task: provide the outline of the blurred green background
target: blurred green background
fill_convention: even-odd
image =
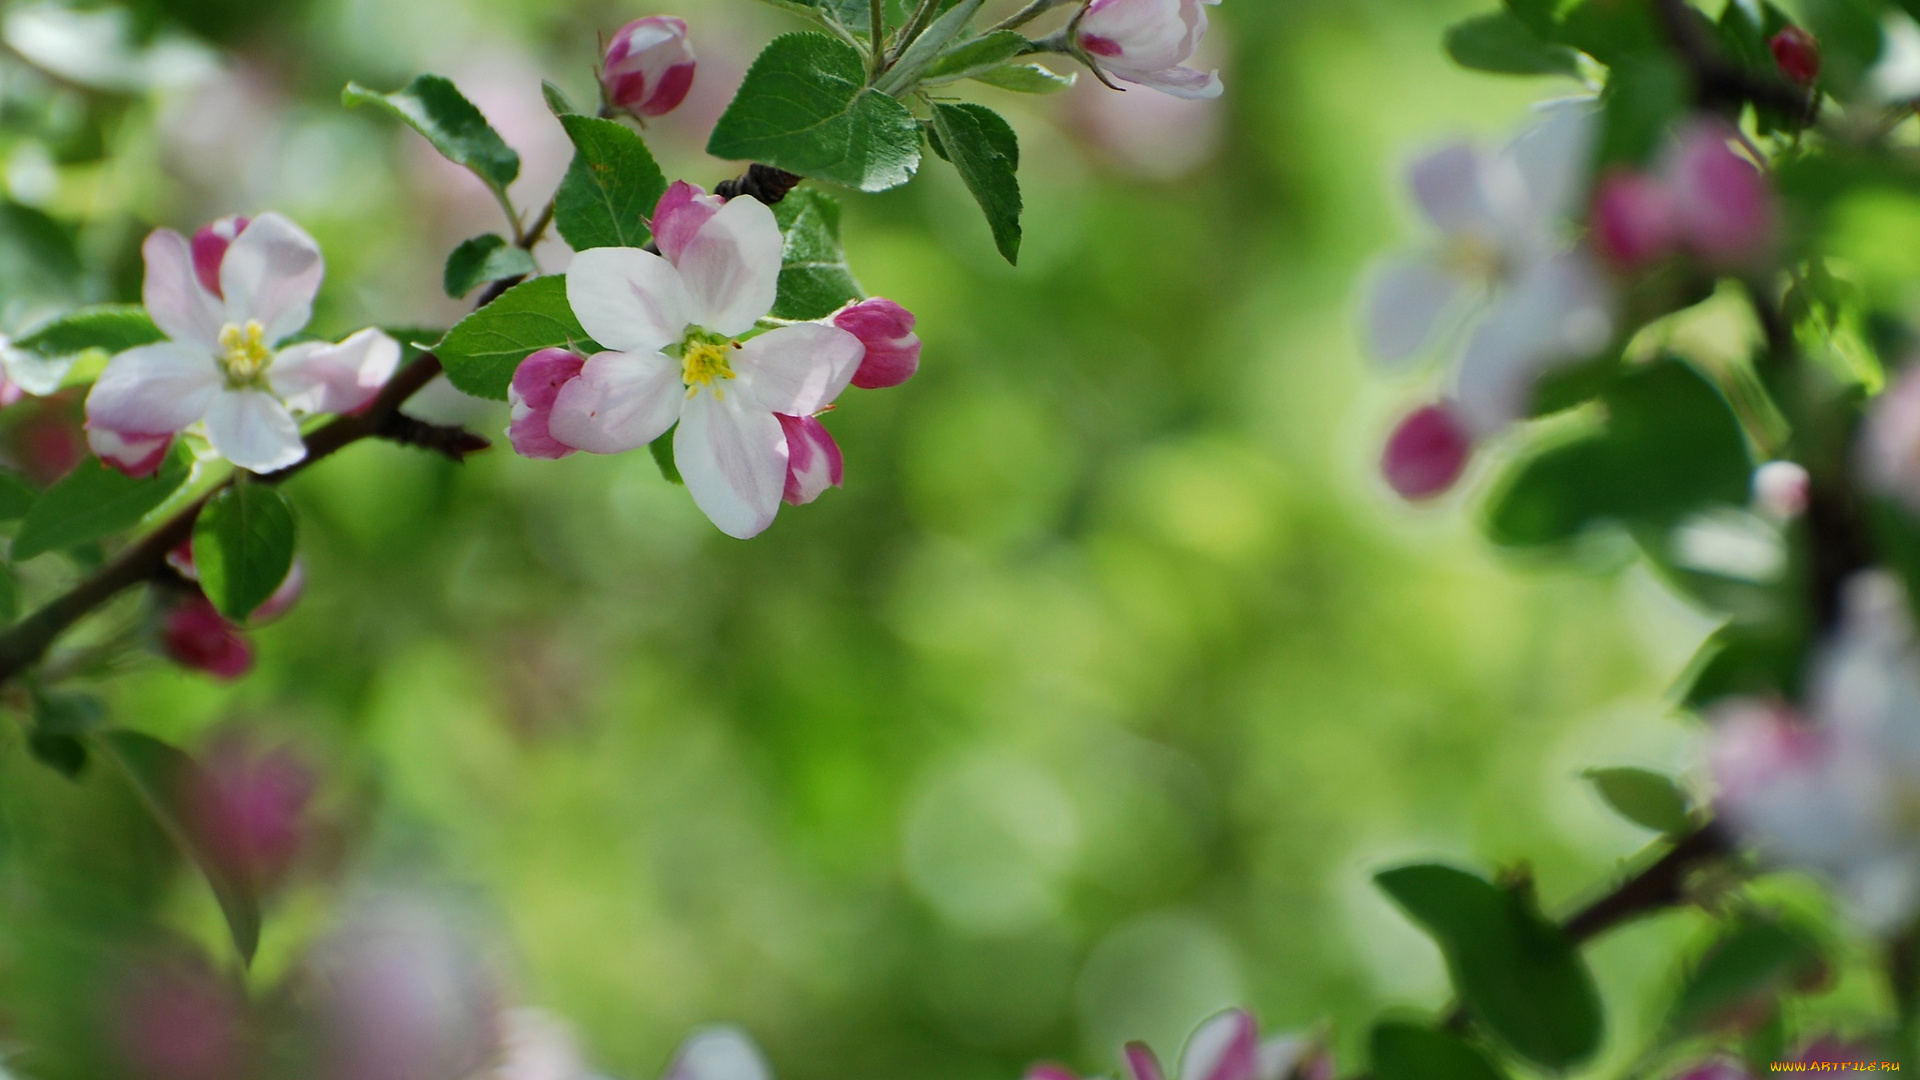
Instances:
[[[271,908],[254,984],[268,987],[353,895],[397,887],[425,890],[464,914],[520,1000],[565,1016],[602,1072],[649,1078],[691,1025],[728,1019],[752,1031],[786,1080],[904,1077],[1009,1080],[1038,1056],[1110,1072],[1120,1040],[1144,1036],[1170,1055],[1192,1022],[1239,1001],[1275,1030],[1330,1022],[1349,1066],[1380,1007],[1443,1008],[1440,956],[1368,883],[1397,858],[1440,855],[1483,869],[1529,863],[1550,911],[1574,904],[1652,837],[1614,819],[1577,775],[1590,764],[1689,768],[1688,722],[1672,715],[1665,691],[1710,626],[1638,570],[1592,575],[1502,562],[1473,532],[1478,480],[1432,508],[1398,504],[1373,469],[1386,429],[1434,390],[1420,373],[1384,378],[1359,352],[1354,300],[1369,259],[1418,236],[1397,172],[1409,153],[1452,134],[1500,135],[1571,83],[1479,77],[1451,68],[1438,47],[1441,27],[1475,5],[1414,0],[1226,0],[1207,46],[1229,93],[1206,105],[1083,84],[1054,100],[990,94],[1022,134],[1028,239],[1022,266],[1003,265],[952,170],[936,161],[906,190],[847,198],[847,250],[864,285],[915,310],[927,348],[921,375],[897,391],[849,393],[827,422],[845,451],[847,484],[745,544],[719,535],[644,454],[533,463],[500,446],[463,467],[388,445],[360,445],[294,482],[311,587],[294,614],[258,635],[260,667],[231,687],[154,662],[105,685],[118,721],[191,746],[224,724],[262,724],[327,763],[321,807],[334,847]],[[565,167],[569,147],[539,100],[543,75],[589,99],[597,38],[653,8],[560,0],[313,0],[295,8],[234,3],[162,8],[228,50],[211,71],[127,104],[106,129],[110,163],[34,169],[48,152],[14,139],[6,175],[14,198],[88,221],[87,243],[121,250],[154,222],[188,228],[219,214],[282,209],[322,240],[330,269],[315,329],[449,324],[463,308],[438,290],[443,254],[463,237],[501,227],[486,191],[394,126],[337,104],[347,79],[391,89],[424,69],[454,77],[525,157],[519,201],[537,207]],[[32,762],[9,735],[0,780],[7,846],[0,990],[14,1033],[80,1028],[71,990],[156,917],[226,955],[217,910],[108,775],[69,782]],[[669,175],[711,184],[736,171],[698,149],[758,46],[797,22],[746,0],[665,0],[690,23],[702,64],[694,100],[647,132]],[[1675,914],[1609,936],[1591,952],[1611,1012],[1603,1073],[1631,1059],[1667,1000],[1674,951],[1697,917]],[[505,410],[435,393],[421,411],[501,433]],[[135,296],[137,263],[101,294]]]

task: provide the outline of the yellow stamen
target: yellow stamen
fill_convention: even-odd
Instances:
[[[737,343],[688,340],[682,348],[683,378],[690,399],[702,385],[713,388],[716,398],[723,398],[724,392],[719,383],[736,378],[728,359],[729,348],[738,348]]]
[[[249,320],[244,327],[228,324],[221,330],[218,340],[222,350],[221,364],[231,384],[241,385],[257,381],[272,361],[273,353],[264,340],[264,327],[256,320]]]

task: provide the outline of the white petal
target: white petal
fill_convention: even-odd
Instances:
[[[160,229],[149,235],[142,245],[145,268],[143,302],[156,325],[172,339],[202,346],[209,351],[217,349],[223,318],[222,302],[201,285],[195,272],[190,244],[186,237],[172,230]]]
[[[349,413],[374,400],[399,363],[400,345],[377,328],[365,328],[339,343],[311,342],[296,344],[278,353],[268,374],[274,389],[292,410],[307,413]]]
[[[1456,142],[1442,147],[1414,161],[1408,168],[1409,185],[1425,216],[1443,232],[1452,233],[1468,230],[1487,231],[1491,220],[1482,179],[1482,161],[1478,150],[1470,143]]]
[[[738,379],[762,406],[773,412],[796,416],[809,416],[828,406],[846,387],[865,356],[865,347],[856,336],[835,326],[810,323],[779,328],[742,343],[732,360]]]
[[[256,319],[263,325],[267,342],[276,343],[306,326],[325,271],[319,245],[299,227],[281,215],[269,212],[253,219],[228,248],[221,262],[220,277],[227,321],[239,326]]]
[[[745,333],[774,307],[785,244],[772,210],[751,197],[730,199],[700,230],[682,252],[677,264],[690,299],[689,320],[719,334],[734,336]]]
[[[569,303],[583,328],[599,345],[620,352],[652,353],[680,341],[690,320],[688,297],[679,272],[663,257],[635,248],[597,248],[575,254],[568,269],[566,286]]]
[[[87,397],[86,412],[90,423],[128,434],[157,435],[175,432],[201,419],[224,380],[213,358],[197,346],[172,342],[163,342],[130,349],[113,357],[99,377]]]
[[[1598,142],[1600,112],[1593,98],[1570,98],[1544,104],[1539,110],[1543,120],[1519,135],[1505,151],[1518,170],[1525,187],[1528,210],[1538,227],[1553,227],[1575,213],[1586,189],[1592,157]]]
[[[775,416],[742,393],[727,393],[720,397],[704,388],[683,404],[674,442],[676,463],[695,502],[723,533],[745,540],[765,530],[773,522],[784,490],[788,452],[784,432]]]
[[[1231,1009],[1212,1016],[1191,1034],[1182,1052],[1178,1080],[1256,1080],[1254,1073],[1258,1066],[1257,1030],[1251,1017],[1243,1010]]]
[[[1482,435],[1492,434],[1526,413],[1535,378],[1552,367],[1591,356],[1605,346],[1612,333],[1611,297],[1601,273],[1581,253],[1569,253],[1518,274],[1518,285],[1500,301],[1471,338],[1463,354],[1458,379],[1457,399],[1473,428]]]
[[[56,391],[74,365],[77,356],[47,358],[33,352],[0,346],[0,365],[7,379],[29,394],[37,396],[48,396]]]
[[[265,473],[287,467],[303,459],[307,455],[297,424],[285,406],[271,394],[261,390],[222,390],[214,396],[205,416],[209,439],[217,452],[235,465],[257,473]]]
[[[1368,299],[1368,328],[1371,351],[1379,360],[1391,364],[1402,362],[1420,353],[1433,337],[1444,316],[1463,298],[1464,282],[1446,269],[1438,257],[1423,256],[1395,260],[1383,266],[1374,276]]]
[[[1217,70],[1203,71],[1182,66],[1174,66],[1152,71],[1133,71],[1113,70],[1111,73],[1123,80],[1152,88],[1175,97],[1192,100],[1207,100],[1220,98],[1225,90]]]
[[[736,1028],[717,1027],[696,1032],[685,1041],[677,1052],[664,1080],[772,1080],[770,1069],[751,1040]]]
[[[659,352],[602,352],[588,359],[578,377],[566,382],[555,399],[548,424],[549,435],[564,445],[592,453],[618,453],[645,446],[664,434],[679,416],[685,395],[678,363]]]

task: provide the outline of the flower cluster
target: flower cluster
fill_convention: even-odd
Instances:
[[[562,348],[534,352],[519,366],[512,381],[510,438],[517,451],[528,457],[557,458],[579,451],[611,455],[647,446],[671,430],[675,463],[697,505],[724,533],[746,539],[770,526],[781,502],[806,503],[842,481],[841,452],[817,417],[849,386],[896,386],[916,371],[920,348],[911,315],[888,300],[864,300],[823,321],[781,324],[757,333],[775,301],[785,242],[771,210],[753,198],[722,200],[681,181],[665,193],[651,222],[659,254],[635,248],[595,248],[576,254],[567,275],[567,298],[582,327],[607,350],[584,358]]]
[[[399,344],[378,329],[361,330],[338,343],[307,341],[284,344],[306,326],[325,270],[321,253],[313,239],[288,219],[271,212],[255,218],[227,218],[201,229],[191,240],[169,229],[155,230],[142,245],[146,271],[142,294],[148,314],[169,340],[116,354],[93,386],[86,403],[88,441],[97,456],[135,477],[155,472],[175,437],[185,429],[202,428],[214,451],[240,468],[265,473],[292,465],[307,456],[297,418],[304,415],[353,412],[372,401],[400,361]]]
[[[1737,270],[1764,262],[1772,247],[1775,214],[1770,191],[1753,162],[1733,149],[1740,136],[1722,120],[1702,119],[1689,124],[1672,139],[1657,168],[1650,172],[1615,170],[1602,178],[1596,190],[1591,221],[1595,245],[1613,264],[1629,272],[1684,253],[1712,268]]]

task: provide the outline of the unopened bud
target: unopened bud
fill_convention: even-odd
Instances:
[[[1472,453],[1473,439],[1464,422],[1447,406],[1438,404],[1424,407],[1407,416],[1389,437],[1381,463],[1382,473],[1393,490],[1408,500],[1423,500],[1437,496],[1450,489],[1463,473]]]
[[[1678,209],[1674,195],[1661,180],[1638,172],[1615,171],[1602,178],[1595,193],[1590,222],[1594,245],[1609,262],[1625,270],[1640,269],[1675,252],[1679,241]]]
[[[252,648],[234,625],[226,620],[202,594],[174,606],[165,617],[162,630],[163,645],[168,656],[184,667],[205,672],[223,680],[237,679],[251,669],[254,660]]]
[[[683,20],[669,16],[652,16],[630,22],[617,33],[608,47],[601,79],[608,104],[638,116],[661,116],[683,103],[693,83],[697,63],[687,39],[687,25]]]
[[[1792,461],[1774,461],[1761,466],[1753,475],[1753,497],[1756,508],[1765,515],[1779,521],[1792,520],[1806,511],[1810,498],[1810,476],[1804,467]]]
[[[865,389],[887,388],[901,384],[917,372],[922,350],[921,340],[914,332],[915,316],[894,301],[876,297],[848,306],[833,316],[833,324],[859,338],[867,351],[852,380],[852,385]]]
[[[1738,133],[1720,121],[1701,121],[1684,131],[1675,145],[1666,169],[1677,199],[1679,221],[1684,240],[1695,255],[1707,263],[1721,266],[1750,264],[1766,255],[1773,246],[1775,219],[1772,193],[1755,163],[1735,151],[1731,143]]]
[[[1797,85],[1809,86],[1816,82],[1822,70],[1822,57],[1817,41],[1807,32],[1796,26],[1788,26],[1768,41],[1771,52],[1782,75]]]

